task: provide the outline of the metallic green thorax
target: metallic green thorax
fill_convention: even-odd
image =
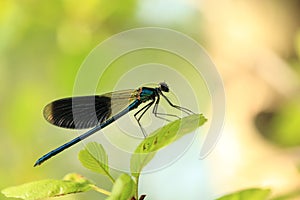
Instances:
[[[154,99],[157,94],[157,91],[153,88],[142,87],[140,91],[139,98],[140,101],[143,102],[150,101],[148,100]]]

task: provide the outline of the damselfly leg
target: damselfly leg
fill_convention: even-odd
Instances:
[[[147,137],[147,135],[145,130],[142,126],[140,122],[140,121],[142,117],[146,112],[153,104],[156,101],[154,100],[152,101],[146,105],[137,112],[134,115],[135,118],[145,138]],[[136,116],[140,113],[141,113],[139,117]]]
[[[170,122],[171,120],[166,117],[173,117],[179,119],[180,119],[180,117],[174,114],[162,113],[158,112],[158,107],[160,100],[160,96],[161,94],[166,101],[167,101],[170,106],[179,110],[188,115],[194,114],[195,113],[188,109],[187,108],[181,107],[172,103],[164,94],[160,92],[159,95],[156,96],[156,100],[154,100],[149,103],[143,107],[137,112],[134,115],[135,118],[145,138],[147,137],[146,131],[145,130],[141,124],[141,119],[143,116],[152,105],[154,104],[154,106],[152,112],[154,115],[156,117],[163,120]]]

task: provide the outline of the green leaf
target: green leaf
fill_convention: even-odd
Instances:
[[[121,174],[118,179],[114,183],[111,196],[106,199],[107,200],[130,200],[133,196],[135,192],[135,184],[131,177],[127,174]]]
[[[300,195],[300,190],[293,190],[295,191],[290,191],[284,194],[282,194],[279,196],[277,196],[270,199],[272,200],[286,200],[299,199]]]
[[[33,200],[51,197],[60,196],[73,193],[85,192],[92,189],[92,183],[88,180],[80,175],[76,174],[69,174],[62,180],[52,180],[50,179],[32,182],[18,186],[10,187],[3,190],[2,189],[2,193],[7,197],[11,197],[24,199],[29,200]]]
[[[140,144],[136,149],[134,153],[131,158],[130,169],[131,167],[131,172],[133,176],[138,177],[141,171],[152,159],[155,155],[157,150],[158,150],[177,140],[183,136],[193,131],[206,122],[208,120],[201,114],[194,114],[172,122],[161,128],[155,131],[148,137],[140,143]]]
[[[104,149],[101,144],[95,142],[91,142],[86,145],[85,149],[80,151],[78,155],[79,159],[83,166],[90,170],[107,176],[114,182],[114,180],[111,176],[109,172],[108,161],[108,157]]]
[[[248,189],[240,191],[230,194],[224,196],[217,199],[218,200],[247,200],[251,199],[256,200],[266,200],[269,196],[271,192],[272,191],[268,189],[252,188],[250,189]]]

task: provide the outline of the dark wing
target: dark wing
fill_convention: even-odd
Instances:
[[[74,129],[81,129],[90,128],[95,126],[103,122],[109,118],[114,114],[121,111],[123,109],[133,100],[133,90],[124,90],[118,92],[103,94],[105,95],[85,96],[73,97],[61,99],[54,101],[45,106],[43,114],[45,119],[52,124],[60,127]]]

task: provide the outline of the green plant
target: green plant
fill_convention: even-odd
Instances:
[[[108,177],[113,184],[111,192],[105,190],[98,186],[92,181],[78,174],[68,174],[61,180],[55,180],[49,179],[27,183],[19,186],[11,187],[2,190],[2,193],[8,197],[14,197],[29,200],[33,200],[64,195],[75,193],[86,192],[92,190],[108,195],[107,200],[142,200],[147,196],[145,195],[139,196],[138,192],[139,178],[143,169],[152,159],[158,150],[170,144],[179,139],[183,136],[193,131],[206,122],[208,120],[201,114],[194,114],[174,121],[155,131],[144,140],[140,144],[133,153],[130,163],[131,174],[122,173],[116,180],[110,173],[110,170],[108,164],[108,157],[104,149],[101,144],[94,142],[87,144],[85,148],[79,152],[79,159],[84,167],[92,171]]]

